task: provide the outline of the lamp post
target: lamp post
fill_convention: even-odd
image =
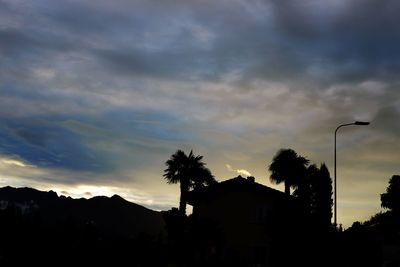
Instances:
[[[334,224],[335,228],[337,225],[337,192],[336,173],[336,135],[339,128],[347,126],[355,125],[362,126],[366,126],[370,124],[370,122],[356,121],[352,123],[342,124],[337,127],[334,133]]]

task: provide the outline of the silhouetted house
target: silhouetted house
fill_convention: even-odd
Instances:
[[[211,223],[217,229],[219,234],[215,234],[215,242],[208,242],[201,255],[205,257],[214,257],[216,261],[222,263],[226,266],[276,266],[275,262],[280,260],[282,251],[289,251],[287,240],[293,232],[287,230],[288,227],[293,228],[299,216],[295,214],[296,208],[295,198],[287,196],[282,192],[255,182],[254,176],[246,178],[238,177],[218,183],[212,186],[191,192],[188,198],[188,203],[193,206],[193,219],[198,221]]]

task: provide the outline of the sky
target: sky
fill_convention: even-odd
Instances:
[[[380,210],[380,194],[385,191],[391,176],[400,173],[400,28],[400,2],[395,0],[279,0],[114,0],[75,0],[45,1],[0,0],[0,186],[29,186],[76,197],[119,194],[129,200],[156,210],[164,210],[178,206],[179,186],[167,184],[162,176],[166,161],[178,149],[201,155],[219,182],[239,175],[254,175],[257,182],[282,190],[284,185],[271,184],[267,168],[279,148],[291,148],[315,164],[326,163],[333,178],[334,129],[339,125],[359,120],[370,121],[372,125],[344,127],[339,130],[337,142],[338,222],[347,227],[354,221],[364,221]]]

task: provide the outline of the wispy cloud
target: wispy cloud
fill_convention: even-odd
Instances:
[[[27,164],[27,163],[20,160],[8,158],[4,158],[0,159],[0,161],[4,164],[16,166],[21,167],[34,167],[34,165]]]
[[[248,177],[249,176],[251,176],[251,173],[248,171],[244,169],[233,169],[231,165],[227,164],[225,165],[227,169],[231,172],[234,172],[240,175]]]

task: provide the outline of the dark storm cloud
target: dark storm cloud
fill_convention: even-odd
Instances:
[[[43,13],[49,21],[53,22],[57,27],[65,32],[69,32],[78,35],[83,36],[87,35],[94,36],[101,34],[112,34],[113,31],[117,31],[121,27],[132,22],[139,26],[140,20],[135,20],[126,16],[121,16],[121,14],[110,12],[110,10],[97,8],[85,2],[65,1],[58,3],[49,3],[44,12]]]
[[[297,45],[297,49],[304,53],[303,59],[308,67],[320,68],[320,72],[331,82],[353,81],[357,82],[367,79],[377,79],[398,78],[394,75],[399,71],[400,43],[400,32],[397,26],[400,20],[396,13],[400,6],[399,1],[378,1],[374,0],[362,1],[355,0],[353,1],[329,1],[325,3],[318,1],[277,1],[275,5],[277,11],[276,16],[280,29],[287,39]],[[325,78],[318,75],[314,78]]]
[[[382,106],[378,111],[373,119],[375,126],[376,129],[382,133],[386,133],[392,135],[390,136],[396,137],[400,136],[400,107],[398,102],[397,105],[396,105]]]
[[[93,52],[106,67],[107,65],[107,70],[120,75],[142,75],[161,78],[176,79],[190,79],[192,73],[196,73],[196,76],[205,77],[211,77],[213,74],[211,69],[207,69],[207,59],[201,58],[201,56],[197,59],[193,58],[191,54],[183,51],[179,52],[164,51],[156,53],[149,53],[146,51],[133,51],[126,50],[122,51],[116,50],[97,50]],[[186,67],[190,65],[190,69]]]
[[[50,55],[49,51],[50,52],[66,52],[69,50],[73,49],[73,44],[69,42],[69,40],[64,39],[59,36],[38,31],[34,32],[27,31],[18,29],[4,29],[0,29],[0,41],[1,39],[0,48],[1,56],[5,58],[24,59],[28,59],[36,53],[40,53],[37,56],[41,56]],[[20,58],[26,56],[27,58]],[[38,59],[37,57],[34,58]]]
[[[359,82],[366,78],[381,79],[395,79],[400,66],[398,58],[400,54],[400,34],[396,26],[400,22],[395,12],[400,7],[396,1],[387,1],[383,3],[371,1],[350,1],[339,5],[332,2],[323,5],[317,1],[290,1],[258,2],[260,10],[246,9],[251,3],[236,2],[228,6],[228,3],[204,3],[209,9],[201,8],[195,9],[198,3],[187,4],[175,10],[163,5],[157,7],[140,1],[130,6],[131,11],[127,12],[116,3],[114,8],[107,9],[105,4],[96,6],[89,3],[65,2],[59,5],[51,4],[30,17],[41,25],[48,22],[51,31],[44,31],[40,28],[27,27],[18,30],[4,29],[0,34],[3,41],[3,50],[9,53],[45,53],[49,48],[61,50],[68,49],[87,53],[114,74],[130,75],[135,74],[162,78],[169,77],[183,78],[197,76],[203,79],[217,78],[232,71],[238,70],[242,72],[244,80],[260,79],[277,80],[300,79],[304,77],[331,84],[339,81]],[[263,15],[262,10],[270,10]],[[222,13],[223,7],[229,7]]]
[[[14,55],[21,52],[27,47],[31,46],[35,46],[39,43],[38,42],[29,36],[22,32],[6,29],[4,30],[0,30],[0,35],[1,43],[0,48],[3,55],[7,55],[9,56]]]
[[[398,89],[392,86],[383,94],[378,96],[368,91],[350,89],[352,85],[368,80],[379,80],[390,83],[397,79],[400,50],[399,32],[396,26],[399,19],[395,12],[400,5],[395,1],[387,1],[383,4],[377,1],[329,1],[323,4],[318,1],[223,1],[216,3],[211,1],[191,2],[173,1],[169,5],[144,1],[108,3],[104,0],[96,3],[82,1],[44,2],[33,3],[25,9],[19,8],[17,3],[2,2],[13,15],[9,17],[0,33],[3,56],[9,60],[3,61],[0,75],[10,86],[2,84],[2,94],[7,95],[18,87],[19,94],[15,93],[14,98],[37,101],[36,110],[54,102],[62,108],[66,102],[72,105],[65,112],[73,111],[75,102],[83,109],[96,110],[92,96],[82,94],[91,91],[95,100],[103,94],[116,95],[121,91],[134,98],[138,92],[154,100],[154,109],[169,109],[167,105],[160,106],[161,100],[170,96],[181,96],[183,100],[200,95],[184,95],[198,89],[194,86],[185,92],[170,88],[170,94],[158,94],[156,86],[137,78],[142,76],[155,80],[169,80],[180,82],[188,80],[205,81],[217,81],[232,73],[237,76],[231,86],[237,90],[259,87],[252,82],[259,80],[282,82],[292,91],[311,91],[309,103],[321,101],[327,106],[332,120],[351,117],[342,113],[351,111],[351,105],[344,107],[342,103],[357,103],[361,109],[375,100],[381,103],[399,96],[390,92]],[[55,71],[54,80],[41,82],[32,74],[40,67],[47,67]],[[333,87],[344,85],[344,89],[331,92]],[[11,115],[9,105],[5,104],[7,114]],[[52,107],[52,113],[58,110]],[[9,75],[12,68],[14,75]],[[171,109],[175,103],[171,101]],[[178,113],[172,109],[170,113]]]
[[[355,181],[361,182],[365,174],[371,182],[377,177],[388,177],[397,170],[393,162],[399,158],[397,146],[389,145],[399,134],[399,99],[400,43],[398,1],[358,0],[306,0],[302,1],[234,0],[153,1],[145,0],[118,0],[10,1],[0,0],[0,161],[13,177],[24,177],[51,183],[62,177],[62,183],[135,183],[145,189],[157,188],[155,195],[162,194],[160,178],[166,160],[178,147],[189,151],[193,148],[204,156],[217,177],[229,177],[225,164],[246,169],[256,176],[265,177],[265,166],[279,147],[292,147],[315,162],[332,161],[332,132],[338,124],[360,120],[371,120],[369,128],[347,127],[340,139],[343,172],[352,174],[352,165],[369,170],[353,177]],[[1,162],[2,154],[35,167],[19,167],[16,161]],[[153,205],[163,207],[161,200]],[[371,153],[377,147],[378,154]]]

